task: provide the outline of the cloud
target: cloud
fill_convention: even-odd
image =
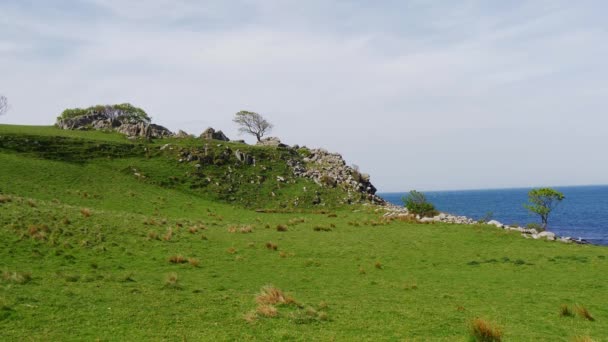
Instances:
[[[1,120],[15,123],[50,124],[62,108],[128,101],[145,108],[160,124],[197,133],[211,125],[237,136],[230,117],[241,108],[260,112],[276,124],[276,133],[288,143],[323,147],[342,152],[347,159],[369,172],[381,190],[433,189],[608,182],[604,171],[608,163],[595,157],[606,145],[603,140],[608,119],[604,114],[608,92],[604,62],[608,54],[606,26],[600,14],[607,5],[591,1],[579,4],[559,1],[542,1],[501,4],[476,1],[433,3],[422,1],[369,3],[334,1],[186,1],[145,1],[90,0],[56,2],[9,2],[0,4],[0,89],[13,103],[13,111]],[[564,165],[574,161],[590,166],[588,171],[577,173]]]

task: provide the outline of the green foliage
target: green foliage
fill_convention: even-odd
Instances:
[[[549,215],[565,197],[562,193],[550,188],[531,189],[528,194],[529,203],[524,205],[530,212],[537,214],[541,217],[542,228],[546,229],[548,222]]]
[[[84,109],[80,108],[68,109],[64,110],[57,120],[63,120],[94,113],[105,115],[108,118],[116,119],[124,122],[131,123],[145,122],[147,123],[151,122],[151,119],[143,109],[134,106],[128,103],[122,103],[124,104],[104,105],[97,105]]]
[[[433,204],[427,201],[426,196],[422,193],[415,190],[411,190],[408,196],[403,198],[404,205],[408,210],[411,213],[425,217],[429,217],[436,216],[437,212]]]

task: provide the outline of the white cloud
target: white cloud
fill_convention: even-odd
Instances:
[[[159,123],[196,133],[211,125],[236,136],[230,117],[241,108],[258,111],[275,123],[276,131],[286,142],[326,147],[344,153],[348,160],[370,172],[381,190],[436,189],[578,183],[608,183],[605,171],[608,161],[596,158],[607,146],[604,140],[608,118],[604,115],[608,90],[604,61],[608,55],[606,25],[594,13],[600,10],[592,4],[577,5],[563,2],[531,2],[519,7],[488,8],[487,2],[471,1],[430,6],[425,2],[360,6],[349,2],[326,2],[242,1],[238,3],[158,0],[151,2],[102,0],[88,0],[82,16],[64,12],[48,17],[13,6],[4,7],[0,28],[18,25],[19,29],[0,35],[0,88],[13,102],[13,112],[1,119],[12,123],[47,124],[65,107],[128,101],[145,108]],[[590,166],[583,172],[573,172],[570,162]],[[60,20],[67,15],[74,20]]]

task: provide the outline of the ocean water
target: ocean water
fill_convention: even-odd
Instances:
[[[552,187],[562,192],[566,197],[552,213],[549,218],[548,229],[560,236],[567,236],[584,239],[594,244],[608,245],[608,185],[604,186]],[[475,219],[484,218],[488,213],[492,213],[492,218],[506,224],[517,224],[524,226],[529,223],[540,223],[540,218],[536,215],[529,213],[522,205],[527,202],[527,194],[530,188],[519,188],[517,189],[479,190],[425,192],[427,199],[434,204],[438,210],[452,214],[465,216]],[[408,193],[380,193],[381,197],[390,202],[397,205],[403,205],[402,199]]]

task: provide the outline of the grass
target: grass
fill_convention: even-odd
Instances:
[[[465,341],[471,338],[471,321],[485,316],[493,329],[498,321],[504,341],[605,339],[608,328],[608,249],[602,247],[523,239],[517,234],[485,226],[422,225],[406,219],[382,220],[382,212],[370,206],[295,208],[288,203],[302,188],[302,183],[281,184],[282,189],[259,187],[260,191],[277,190],[278,201],[267,207],[252,195],[254,187],[237,190],[237,196],[254,200],[254,207],[219,198],[213,190],[190,189],[191,180],[168,184],[170,176],[182,177],[188,171],[167,154],[133,155],[125,147],[116,147],[110,158],[102,155],[77,163],[52,151],[25,151],[0,139],[0,322],[3,340],[361,340]],[[0,136],[10,136],[13,145],[21,136],[52,137],[87,140],[85,147],[100,144],[136,145],[143,143],[97,132],[65,132],[47,128],[28,128],[0,125]],[[575,307],[572,311],[579,316],[567,319],[555,313],[562,303],[582,303],[592,322]],[[198,142],[170,140],[177,152]],[[167,259],[180,255],[187,262],[174,264]],[[66,151],[79,155],[84,152],[71,145]],[[275,230],[278,225],[290,226],[287,233]],[[133,168],[146,175],[145,179],[133,176]],[[91,211],[90,217],[80,213],[83,207]],[[252,227],[252,232],[240,232],[243,227]],[[332,229],[315,231],[315,226]],[[233,234],[226,227],[238,227]],[[240,166],[230,165],[238,174]],[[283,169],[268,170],[267,175]]]
[[[501,329],[493,323],[492,323],[480,318],[477,318],[472,321],[470,330],[471,332],[471,336],[475,341],[484,342],[498,342],[502,341],[503,333]]]

